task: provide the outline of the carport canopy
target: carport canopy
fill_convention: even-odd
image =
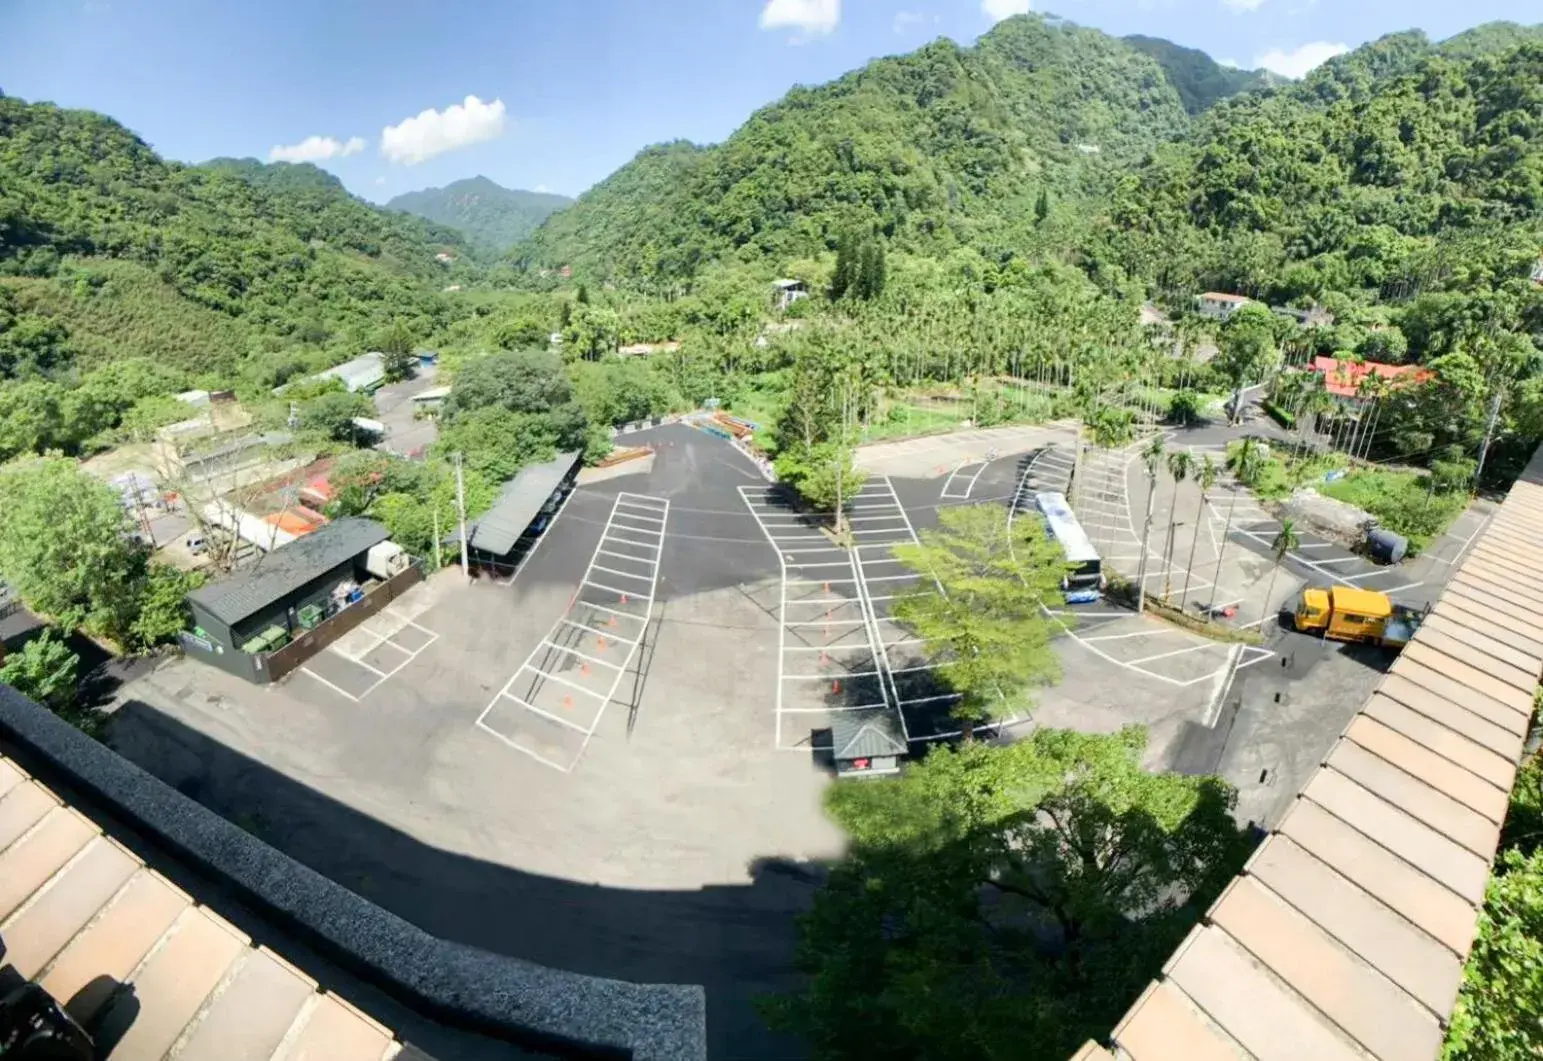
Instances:
[[[535,520],[542,508],[579,462],[579,452],[562,453],[550,462],[524,467],[502,489],[492,508],[470,524],[469,546],[480,551],[499,556],[507,554]],[[447,541],[457,545],[460,540],[459,532],[453,532]]]

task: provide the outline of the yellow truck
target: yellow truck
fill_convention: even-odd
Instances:
[[[1400,648],[1410,640],[1423,620],[1428,609],[1420,610],[1394,602],[1386,594],[1344,586],[1310,587],[1302,592],[1293,615],[1295,628],[1301,632],[1318,634],[1326,638]]]

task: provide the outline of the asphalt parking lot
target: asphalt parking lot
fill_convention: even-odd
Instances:
[[[951,733],[947,696],[914,639],[888,616],[893,599],[914,582],[889,551],[936,524],[939,511],[955,504],[1011,504],[1070,471],[1056,426],[883,447],[874,459],[911,474],[874,473],[852,506],[858,550],[838,549],[728,444],[684,425],[631,433],[627,442],[656,447],[651,466],[575,490],[512,580],[466,583],[455,569],[433,576],[277,686],[261,689],[185,660],[128,684],[111,739],[129,758],[316,869],[438,935],[563,968],[619,978],[707,985],[713,1057],[783,1058],[793,1049],[760,1026],[751,998],[788,985],[793,918],[844,841],[820,809],[829,778],[815,751],[836,710],[893,704],[918,743]],[[1031,722],[1105,732],[1136,721],[1151,729],[1150,762],[1166,766],[1196,727],[1216,734],[1224,683],[1235,667],[1270,668],[1151,619],[1097,604],[1060,613],[1062,681],[1038,695]],[[1131,520],[1123,457],[1106,464],[1104,526],[1113,537]],[[1245,708],[1225,716],[1242,733],[1250,716]],[[1269,565],[1241,547],[1239,563]]]
[[[465,582],[451,569],[412,590],[280,685],[259,689],[189,661],[175,662],[127,688],[112,739],[130,758],[304,862],[438,935],[567,969],[625,979],[706,984],[715,1058],[783,1058],[792,1047],[761,1026],[752,997],[788,986],[794,915],[806,906],[821,862],[841,851],[842,839],[820,809],[828,776],[807,754],[775,754],[778,621],[762,602],[782,581],[778,560],[737,489],[766,484],[754,465],[720,440],[681,425],[630,435],[657,448],[651,469],[575,490],[512,582]]]

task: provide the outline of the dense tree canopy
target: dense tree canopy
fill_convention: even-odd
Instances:
[[[1110,736],[1043,730],[1005,748],[973,744],[934,751],[891,783],[837,785],[828,791],[828,810],[850,835],[851,853],[836,866],[799,928],[798,966],[811,977],[805,990],[769,1002],[773,1024],[803,1035],[821,1060],[1065,1059],[1088,1037],[1103,1037],[1245,858],[1248,842],[1231,818],[1233,792],[1219,779],[1148,773],[1140,764],[1146,734],[1135,727]]]
[[[568,197],[549,193],[507,189],[487,178],[480,176],[453,182],[442,188],[433,188],[397,195],[386,203],[387,208],[412,214],[456,230],[474,247],[501,252],[528,235],[548,217],[572,202]]]

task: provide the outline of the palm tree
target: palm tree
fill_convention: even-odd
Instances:
[[[1264,464],[1264,455],[1258,440],[1252,437],[1245,437],[1226,457],[1226,466],[1238,482],[1247,487],[1256,485]]]
[[[1187,596],[1190,585],[1201,523],[1204,518],[1209,492],[1214,486],[1217,476],[1217,467],[1209,456],[1202,456],[1196,467],[1194,476],[1200,488],[1200,498],[1184,584],[1181,594],[1180,610],[1187,604]]]
[[[1219,543],[1216,567],[1213,577],[1212,594],[1213,608],[1219,587],[1226,546],[1229,540],[1239,490],[1236,483],[1231,492],[1224,531]]]
[[[1172,563],[1177,522],[1177,505],[1181,485],[1188,477],[1194,465],[1192,455],[1184,449],[1169,454],[1167,461],[1169,470],[1174,482],[1174,497],[1170,512],[1169,527],[1165,552],[1165,565],[1163,597],[1165,604],[1171,596],[1171,585]]]
[[[1163,464],[1165,453],[1163,436],[1159,434],[1152,438],[1142,452],[1142,459],[1147,471],[1149,492],[1142,535],[1137,578],[1138,600],[1138,614],[1144,612],[1145,596],[1145,585],[1149,552],[1150,533],[1154,516],[1154,509],[1159,469]]]
[[[1276,579],[1286,556],[1295,550],[1301,542],[1292,519],[1285,519],[1271,546],[1275,562],[1265,600],[1265,615],[1261,622],[1261,634],[1270,614],[1271,602]]]

